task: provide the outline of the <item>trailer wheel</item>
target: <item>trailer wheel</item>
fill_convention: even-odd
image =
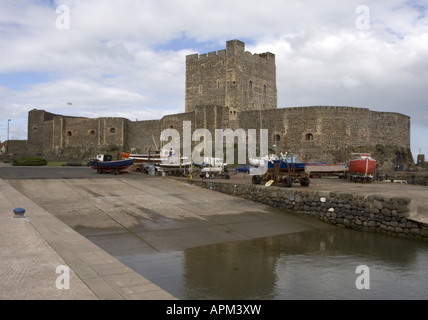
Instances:
[[[104,173],[103,172],[102,169],[97,169],[97,173],[100,174]]]
[[[300,185],[304,187],[308,187],[310,184],[310,179],[306,177],[307,178],[300,179]]]
[[[230,178],[229,174],[225,174],[224,176],[226,180],[229,180]]]
[[[112,171],[113,174],[116,175],[118,174],[117,170],[115,167]]]
[[[289,188],[292,187],[292,181],[293,183],[292,179],[288,177],[284,177],[282,180],[282,183],[283,187]]]
[[[205,178],[208,179],[210,178],[210,174],[208,171],[205,175]]]
[[[252,178],[252,183],[258,185],[261,183],[261,177],[258,175],[254,175]]]

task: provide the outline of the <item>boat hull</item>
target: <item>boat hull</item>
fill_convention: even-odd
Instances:
[[[121,155],[122,159],[129,160],[127,159],[132,159],[134,160],[134,164],[153,163],[157,164],[162,162],[162,158],[160,154],[157,153],[153,154],[132,154],[124,152],[122,152]]]
[[[349,166],[349,172],[352,173],[360,174],[365,175],[373,175],[377,167],[377,161],[373,159],[369,158],[363,158],[361,159],[355,159],[350,161]]]
[[[128,168],[133,165],[134,161],[133,159],[122,160],[114,161],[108,161],[104,162],[102,161],[98,161],[94,159],[90,159],[89,162],[89,166],[93,169],[113,170],[114,169],[120,170],[124,170]]]
[[[348,171],[348,169],[347,165],[343,164],[307,164],[305,168],[305,171],[311,173],[329,173],[344,172]]]
[[[268,164],[268,170],[271,171],[276,169],[285,172],[293,171],[296,172],[305,171],[305,169],[306,163],[296,162],[289,162],[282,160],[275,160],[273,161],[269,161]]]

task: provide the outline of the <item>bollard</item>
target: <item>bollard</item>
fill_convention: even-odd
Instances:
[[[14,218],[25,218],[25,212],[26,212],[24,208],[22,208],[18,207],[13,210],[14,214]]]

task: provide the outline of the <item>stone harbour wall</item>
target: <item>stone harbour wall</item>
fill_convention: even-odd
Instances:
[[[276,187],[269,187],[253,185],[244,185],[211,181],[187,180],[191,184],[197,185],[204,188],[272,206],[282,209],[293,211],[318,218],[323,221],[338,226],[361,231],[386,233],[390,235],[404,238],[428,240],[428,226],[410,219],[410,213],[411,199],[403,197],[389,197],[382,195],[363,195],[322,191],[299,190]]]

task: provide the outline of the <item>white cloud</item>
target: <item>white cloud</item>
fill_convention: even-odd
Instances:
[[[44,108],[52,112],[89,116],[123,116],[132,119],[156,119],[167,113],[184,112],[185,56],[206,47],[216,50],[224,49],[226,40],[239,39],[247,41],[247,50],[256,53],[269,51],[276,54],[279,107],[314,105],[345,105],[370,108],[375,110],[400,112],[412,116],[412,123],[428,130],[427,102],[428,72],[428,7],[425,1],[379,0],[370,2],[370,30],[357,30],[355,22],[358,17],[356,10],[361,1],[274,1],[233,1],[219,0],[214,3],[197,0],[161,0],[131,1],[79,0],[41,1],[19,0],[0,2],[0,74],[27,71],[49,74],[49,80],[34,84],[24,91],[3,83],[0,89],[0,123],[7,123],[7,117],[26,119],[27,112],[33,108]],[[60,3],[70,8],[70,30],[58,30],[55,23],[59,15],[54,12]],[[21,138],[26,138],[26,127],[15,133]],[[176,48],[168,44],[181,42],[189,45]],[[4,137],[4,125],[0,125],[0,137]],[[74,108],[67,108],[66,103],[71,99]]]

